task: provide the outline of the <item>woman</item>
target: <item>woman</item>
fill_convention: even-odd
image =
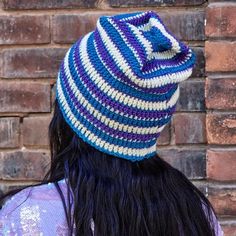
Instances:
[[[165,236],[191,235],[198,236],[223,235],[211,205],[202,193],[180,172],[161,159],[156,152],[156,141],[164,127],[169,122],[174,111],[179,95],[179,83],[185,80],[191,75],[195,57],[191,49],[174,37],[166,28],[156,13],[150,11],[99,17],[95,30],[80,38],[68,51],[61,65],[57,81],[54,113],[49,129],[51,156],[51,167],[49,173],[40,185],[26,188],[15,194],[4,206],[0,213],[0,235],[55,235],[150,236],[154,235]]]

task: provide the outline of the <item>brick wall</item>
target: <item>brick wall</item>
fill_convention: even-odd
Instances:
[[[185,173],[209,198],[215,207],[227,235],[236,235],[236,97],[236,4],[231,1],[181,0],[90,0],[86,1],[78,0],[20,0],[3,0],[0,4],[0,191],[4,192],[17,186],[36,182],[42,178],[49,164],[49,152],[47,142],[47,127],[51,117],[51,111],[54,92],[53,87],[60,61],[63,57],[66,50],[78,37],[93,29],[97,18],[101,15],[122,12],[151,9],[157,11],[165,23],[178,38],[188,43],[197,55],[197,62],[191,78],[181,84],[181,95],[176,113],[173,118],[171,124],[166,127],[161,136],[158,146],[160,154],[173,165]]]
[[[236,235],[236,226],[235,222],[236,212],[236,125],[236,37],[236,2],[219,1],[217,2],[211,1],[206,9],[206,26],[205,31],[206,35],[205,50],[207,78],[206,79],[205,96],[207,112],[206,121],[206,128],[208,144],[207,151],[207,177],[210,181],[208,192],[209,198],[213,204],[217,212],[222,218],[222,224],[225,231],[226,235]]]

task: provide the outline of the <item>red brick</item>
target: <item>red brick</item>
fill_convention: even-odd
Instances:
[[[42,146],[46,147],[49,145],[48,140],[48,126],[50,122],[51,118],[51,116],[48,116],[44,117],[30,117],[24,118],[23,123],[23,145],[26,146]]]
[[[18,147],[19,145],[19,128],[20,130],[19,122],[19,118],[15,117],[4,117],[0,118],[0,148],[5,148]]]
[[[189,11],[168,11],[170,12],[163,11],[157,12],[160,16],[166,26],[175,36],[176,37],[181,40],[205,40],[204,23],[205,16],[204,11],[191,11],[187,10]]]
[[[41,1],[35,0],[22,0],[18,1],[12,0],[3,0],[3,5],[4,9],[8,10],[9,9],[52,9],[75,8],[90,8],[95,7],[98,0],[85,0],[87,1],[81,0],[39,0]]]
[[[97,18],[106,13],[97,13],[93,12],[91,13],[85,13],[73,15],[57,15],[52,18],[52,19],[53,41],[57,43],[72,43],[78,39],[78,38],[87,33],[95,29]]]
[[[18,44],[49,43],[50,41],[50,35],[49,16],[32,16],[28,15],[14,16],[10,16],[6,15],[4,16],[0,16],[0,44]]]
[[[194,113],[183,113],[181,114],[175,114],[173,120],[175,136],[175,142],[176,144],[195,143],[204,143],[206,142],[205,123],[205,114],[201,114],[197,113],[193,114]]]
[[[62,48],[27,48],[25,49],[7,49],[3,50],[1,57],[2,61],[2,65],[0,68],[0,76],[4,78],[27,78],[50,77],[55,77],[59,69],[59,66],[65,54],[66,50]]]
[[[206,0],[173,0],[171,1],[167,0],[163,0],[159,1],[153,0],[148,1],[146,0],[128,0],[130,1],[124,0],[109,0],[111,6],[114,7],[140,7],[163,6],[174,6],[193,5],[200,5],[206,2]]]
[[[213,205],[214,209],[215,209],[217,214],[223,216],[221,215],[228,216],[236,216],[236,188],[234,188],[230,186],[231,187],[210,187],[208,192],[209,194],[209,199]]]
[[[179,111],[205,111],[205,94],[204,96],[205,90],[205,85],[204,81],[190,80],[188,80],[181,83],[180,84],[180,96],[178,101],[176,110]]]
[[[222,228],[224,232],[224,236],[236,236],[236,222],[233,223],[235,224],[226,224],[222,225]]]
[[[225,41],[217,42],[211,42],[207,41],[205,44],[206,64],[206,70],[210,72],[216,72],[214,71],[222,72],[220,71],[225,72],[236,71],[236,62],[235,64],[236,58],[236,42],[229,42]]]
[[[211,149],[207,151],[207,178],[222,181],[235,181],[236,179],[236,150],[231,150],[225,149],[227,150],[221,149]]]
[[[162,158],[176,168],[185,174],[188,178],[193,179],[201,179],[205,178],[206,175],[205,170],[205,157],[206,155],[205,150],[197,149],[167,149],[162,148],[162,149],[157,150],[157,152],[161,158]]]
[[[40,83],[18,82],[13,82],[0,81],[0,92],[1,96],[0,103],[0,112],[50,112],[50,84]]]
[[[199,47],[193,47],[191,48],[196,55],[196,60],[193,70],[191,77],[201,77],[205,76],[205,59],[204,52],[203,48]]]
[[[13,152],[4,152],[0,153],[0,178],[6,180],[42,180],[47,171],[49,166],[50,160],[48,153],[43,152],[29,151],[17,151]]]
[[[206,28],[206,35],[210,37],[235,37],[236,35],[236,19],[235,15],[236,9],[236,4],[234,3],[230,3],[226,5],[224,4],[209,4],[209,5],[206,11],[206,23],[207,21]]]
[[[207,108],[214,109],[226,109],[230,110],[231,109],[235,110],[236,106],[236,79],[228,79],[224,78],[226,79],[207,79],[206,82],[206,104]]]
[[[162,131],[158,139],[157,140],[157,145],[168,145],[170,142],[170,127],[171,127],[169,123],[168,125],[166,125],[164,129]]]
[[[111,15],[116,13],[112,12],[91,12],[89,13],[85,13],[65,15],[55,15],[52,20],[53,38],[54,42],[59,43],[71,43],[77,40],[81,36],[95,29],[97,18],[103,15]],[[176,37],[186,40],[204,40],[205,36],[204,31],[204,11],[197,11],[174,11],[170,13],[162,12],[158,12],[169,30],[174,33]],[[188,26],[186,29],[186,24]]]
[[[209,144],[236,144],[236,115],[234,114],[208,114],[206,118],[206,122],[207,138]]]

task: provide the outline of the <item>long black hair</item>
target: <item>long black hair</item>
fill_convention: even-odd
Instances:
[[[113,236],[176,236],[180,235],[193,236],[215,236],[213,216],[214,212],[209,202],[204,195],[179,171],[168,164],[157,155],[145,160],[137,162],[131,162],[99,151],[83,141],[72,131],[65,121],[56,101],[55,104],[54,115],[49,127],[49,134],[51,154],[51,169],[49,175],[50,181],[56,182],[64,177],[67,181],[69,195],[63,198],[70,234],[80,235]],[[94,233],[92,230],[92,222],[94,225]],[[57,189],[60,191],[58,184]]]
[[[58,105],[57,101],[55,101],[54,114],[49,126],[49,135],[51,155],[51,167],[49,172],[42,183],[50,182],[54,183],[62,199],[68,225],[68,235],[88,236],[92,235],[99,236],[188,236],[212,236],[216,235],[214,228],[214,211],[206,197],[179,171],[171,166],[157,155],[145,160],[137,162],[131,162],[99,151],[88,144],[78,137],[65,121]],[[68,194],[63,195],[58,183],[60,179],[66,179]]]

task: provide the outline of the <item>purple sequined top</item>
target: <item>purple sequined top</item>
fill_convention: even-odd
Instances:
[[[50,183],[49,184],[27,188],[14,195],[11,199],[9,199],[0,211],[0,236],[46,236],[64,236],[68,235],[68,231],[66,219],[62,202],[59,194],[54,184]],[[215,218],[215,229],[217,233],[216,236],[222,236],[223,233],[219,224]],[[66,196],[67,187],[64,179],[58,182],[63,192]],[[91,227],[94,227],[92,221]]]

